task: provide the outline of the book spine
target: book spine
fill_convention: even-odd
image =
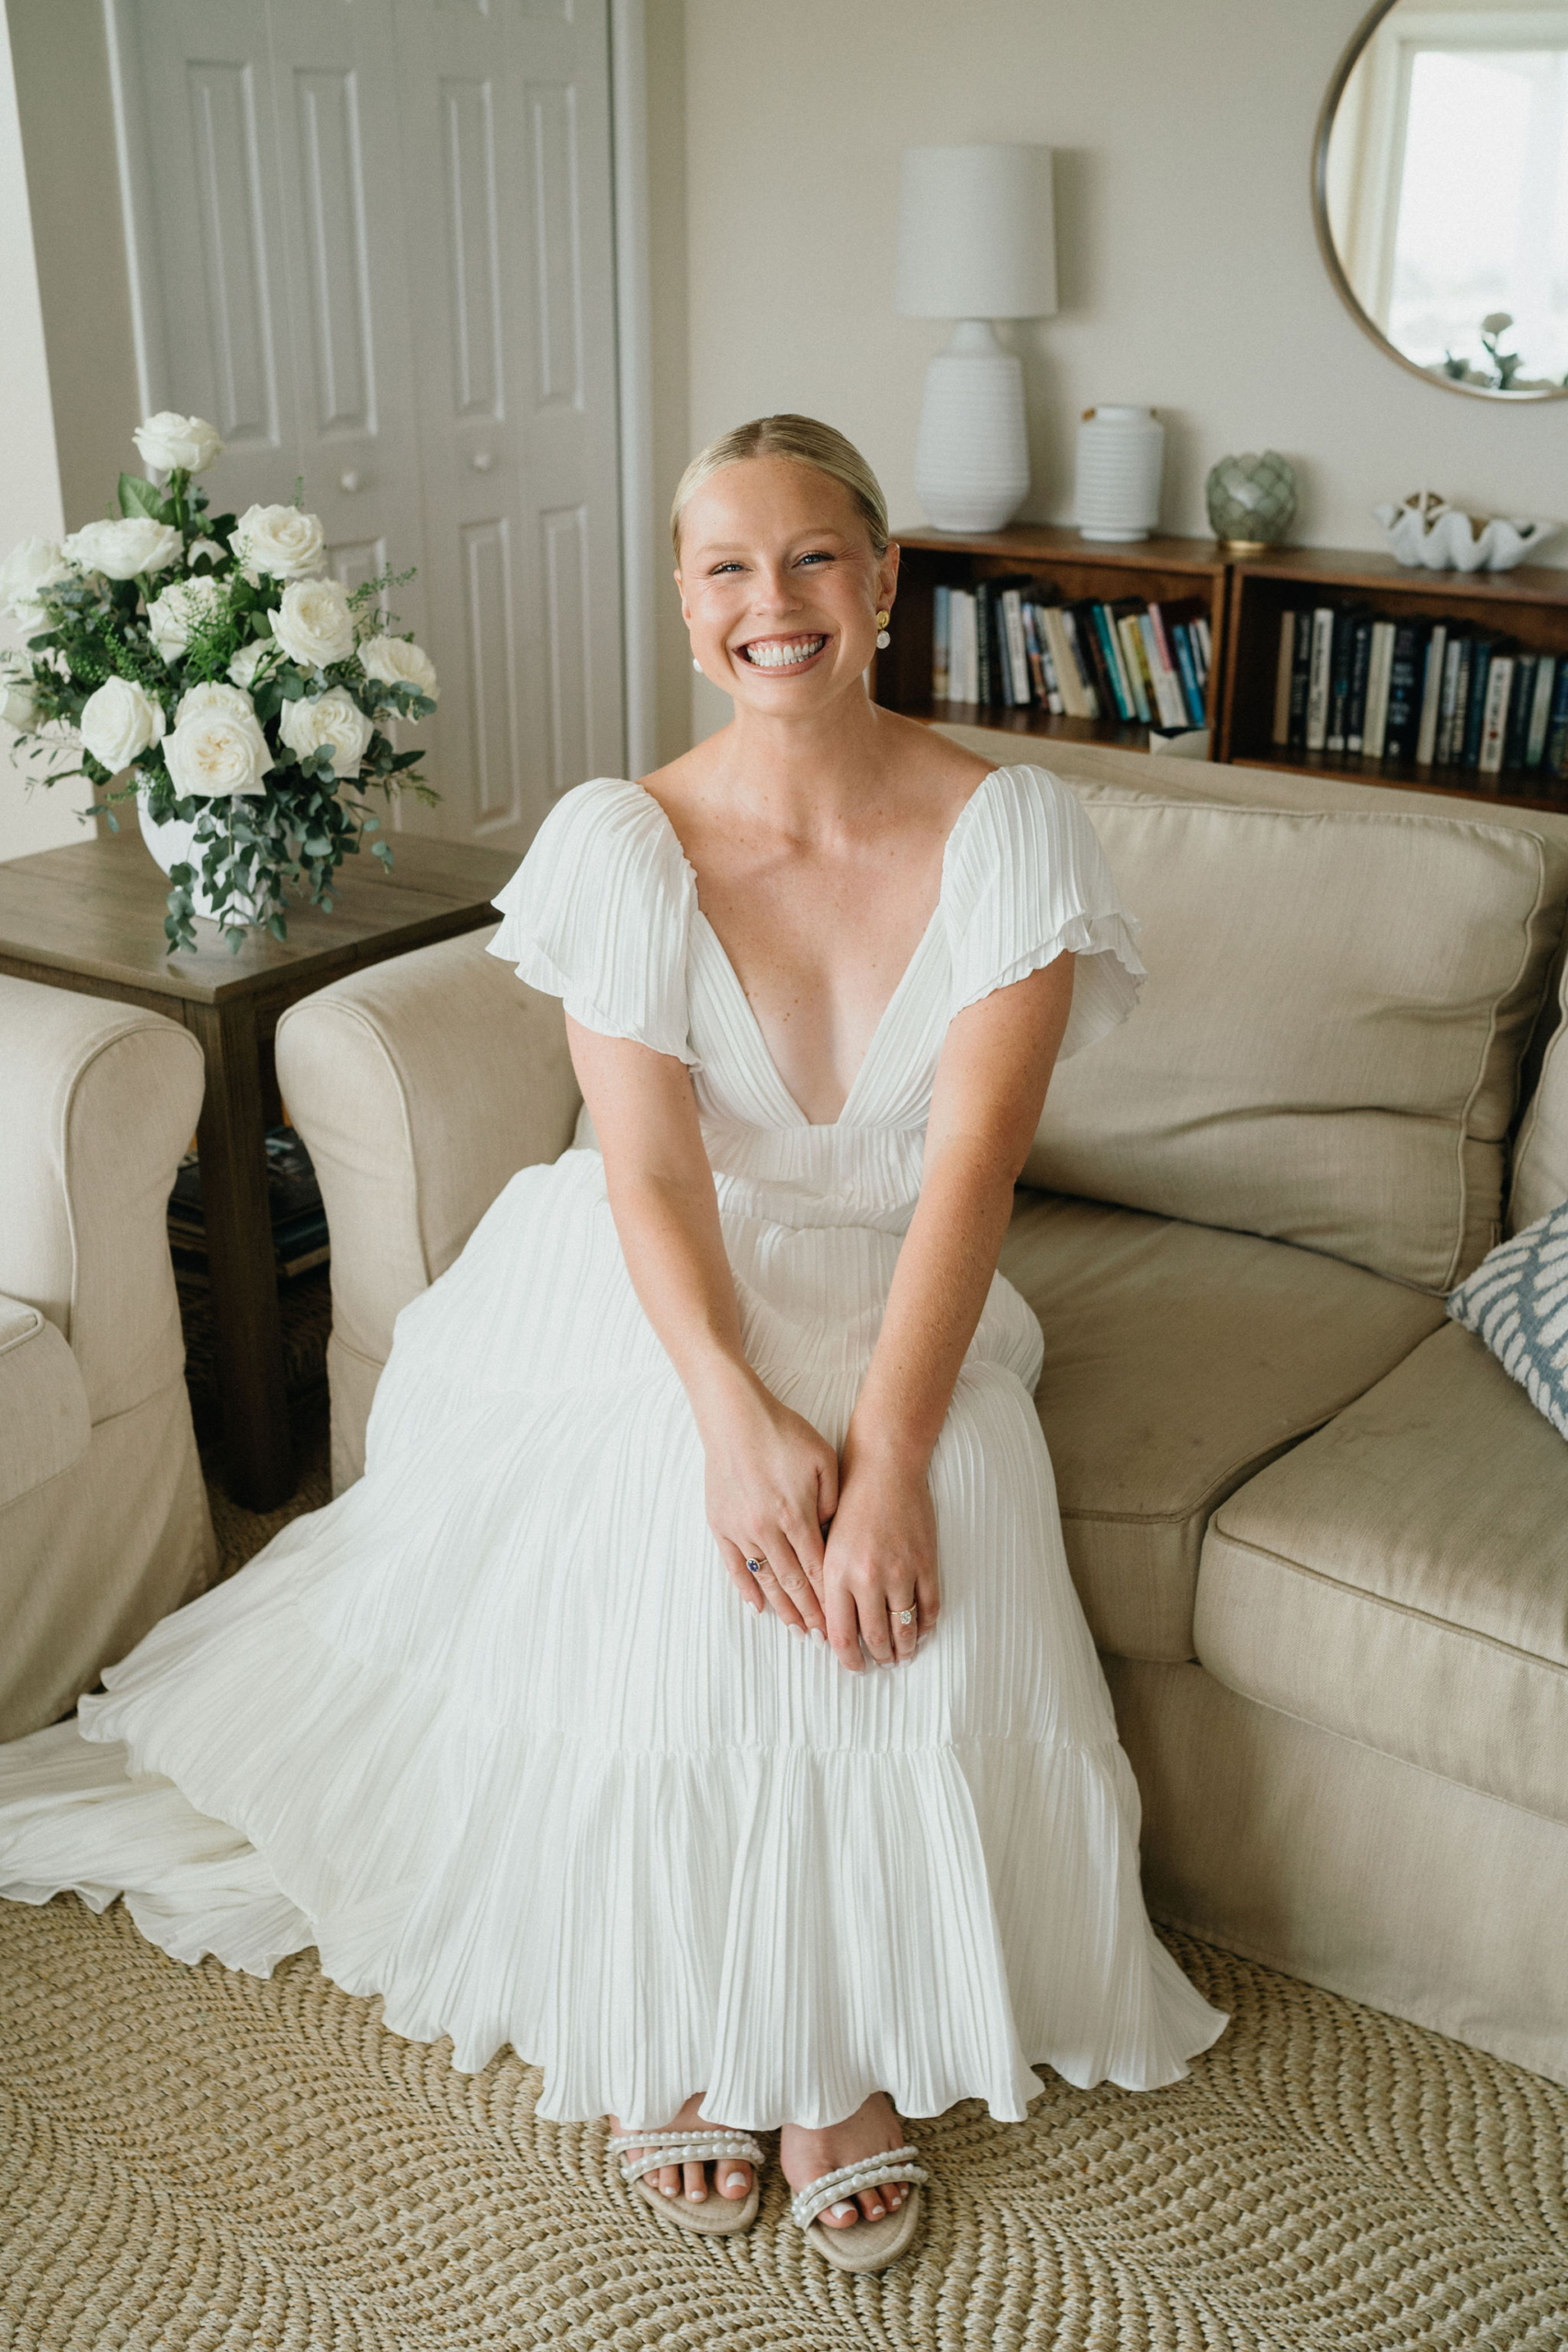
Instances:
[[[1041,628],[1038,609],[1031,603],[1022,606],[1021,620],[1033,700],[1049,710],[1059,713],[1063,707],[1057,686],[1055,669]]]
[[[1434,761],[1447,638],[1447,625],[1439,623],[1433,627],[1425,657],[1415,758],[1416,765],[1430,766]]]
[[[1002,601],[1011,686],[1010,701],[1014,707],[1027,707],[1032,699],[1026,646],[1023,634],[1021,595],[1018,589],[1009,589],[1004,594]]]
[[[1347,751],[1347,729],[1355,616],[1342,610],[1335,614],[1330,654],[1328,700],[1324,749],[1330,753],[1342,754]]]
[[[1134,717],[1142,724],[1149,724],[1154,715],[1136,623],[1133,616],[1111,615],[1113,628]]]
[[[1493,648],[1490,642],[1480,641],[1475,644],[1470,681],[1463,737],[1459,763],[1464,769],[1474,770],[1478,763],[1485,710],[1489,668],[1493,659]]]
[[[1159,604],[1151,602],[1147,608],[1148,639],[1152,639],[1152,652],[1159,666],[1156,683],[1166,726],[1185,730],[1191,724],[1172,639],[1174,624],[1168,623]]]
[[[1159,724],[1168,729],[1185,730],[1189,724],[1184,700],[1173,669],[1167,662],[1162,634],[1156,627],[1153,608],[1134,619],[1147,675],[1147,682]]]
[[[1054,664],[1062,709],[1066,715],[1081,718],[1092,716],[1069,628],[1068,616],[1057,608],[1038,608],[1037,619]]]
[[[1510,656],[1497,655],[1492,661],[1488,672],[1477,764],[1479,774],[1495,775],[1502,769],[1508,708],[1515,665]]]
[[[1286,609],[1280,613],[1271,740],[1274,747],[1286,748],[1290,741],[1291,695],[1294,653],[1294,612]]]
[[[989,582],[981,581],[976,588],[976,701],[982,706],[989,706],[994,700],[995,658],[993,627],[993,598]]]
[[[1539,769],[1543,762],[1557,674],[1560,666],[1554,657],[1543,654],[1539,659],[1532,707],[1527,740],[1525,767],[1530,770]]]
[[[1462,640],[1450,634],[1445,648],[1443,676],[1434,755],[1436,764],[1448,764],[1451,762],[1458,697]]]
[[[1458,670],[1456,677],[1454,714],[1449,749],[1449,763],[1457,766],[1462,763],[1475,672],[1476,650],[1475,641],[1468,637],[1461,640]]]
[[[1359,754],[1364,748],[1365,722],[1371,650],[1373,624],[1370,616],[1363,615],[1357,617],[1352,640],[1350,682],[1346,720],[1346,748],[1349,753]]]
[[[1096,602],[1090,605],[1090,615],[1101,650],[1111,690],[1119,717],[1128,724],[1134,719],[1135,710],[1117,644],[1114,624],[1107,607]]]
[[[1335,614],[1330,607],[1319,607],[1313,613],[1311,665],[1309,679],[1305,747],[1310,752],[1323,752],[1326,744],[1330,681]]]
[[[1557,777],[1568,776],[1568,658],[1559,662],[1542,763],[1551,775]]]
[[[1414,621],[1397,622],[1390,673],[1390,690],[1384,756],[1405,763],[1413,759],[1419,720],[1419,697],[1424,632],[1421,625]]]
[[[1371,760],[1382,760],[1386,744],[1390,679],[1395,628],[1387,619],[1375,622],[1369,673],[1368,704],[1364,726],[1363,756]]]
[[[1302,607],[1294,613],[1295,636],[1292,669],[1289,744],[1292,750],[1305,751],[1310,681],[1313,616],[1310,608]]]
[[[1506,771],[1523,770],[1535,689],[1536,657],[1531,653],[1514,657],[1514,669],[1505,730],[1502,766]]]
[[[1194,640],[1201,657],[1201,684],[1206,688],[1213,663],[1211,630],[1207,616],[1200,615],[1192,624]]]
[[[1177,623],[1172,627],[1171,637],[1179,665],[1181,688],[1188,710],[1190,725],[1201,729],[1207,717],[1188,623]],[[1287,674],[1287,718],[1288,715],[1288,678]]]
[[[1070,608],[1064,608],[1061,615],[1061,624],[1067,640],[1084,699],[1083,715],[1096,720],[1108,712],[1111,707],[1101,696],[1097,668],[1080,630],[1078,615]]]
[[[931,691],[933,701],[946,700],[949,695],[950,588],[939,583],[933,591],[933,616]]]

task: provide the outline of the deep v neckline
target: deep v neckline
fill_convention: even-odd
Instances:
[[[639,782],[635,785],[655,808],[673,840],[693,886],[696,915],[712,943],[727,981],[741,1009],[751,1037],[774,1088],[801,1127],[825,1132],[841,1127],[863,1086],[893,1016],[924,956],[943,912],[948,859],[953,842],[972,808],[1000,770],[988,770],[957,814],[944,841],[936,902],[923,932],[882,1011],[839,1112],[830,1123],[809,1120],[784,1079],[754,1009],[725,945],[700,905],[700,882],[663,805]]]

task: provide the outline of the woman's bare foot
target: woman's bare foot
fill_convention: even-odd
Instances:
[[[698,2163],[665,2165],[641,2176],[652,2187],[671,2197],[682,2193],[693,2203],[705,2202],[712,2186],[722,2198],[739,2201],[750,2196],[753,2181],[753,2167],[742,2159],[725,2156],[710,2165]],[[666,2129],[712,2130],[724,2128],[701,2116],[701,2094],[688,2100]],[[608,2119],[612,2136],[624,2133],[626,2128],[615,2115]],[[632,2147],[624,2152],[630,2158],[641,2152]]]
[[[904,2131],[888,2098],[880,2092],[870,2098],[853,2116],[821,2132],[786,2124],[781,2138],[781,2165],[791,2188],[798,2194],[826,2174],[880,2154],[897,2150],[907,2144]],[[827,2227],[850,2228],[861,2218],[874,2222],[899,2209],[909,2194],[909,2183],[891,2182],[862,2191],[856,2199],[828,2207],[818,2217]]]

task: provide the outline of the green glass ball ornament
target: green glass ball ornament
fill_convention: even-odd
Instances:
[[[1215,538],[1234,548],[1259,548],[1278,544],[1285,537],[1295,512],[1295,477],[1291,464],[1277,452],[1267,450],[1260,455],[1249,453],[1224,458],[1212,468],[1206,481],[1207,510]]]

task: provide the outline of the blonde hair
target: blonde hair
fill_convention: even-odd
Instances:
[[[889,539],[887,511],[881,487],[867,462],[847,437],[829,425],[801,414],[786,413],[752,420],[717,437],[690,461],[677,486],[671,514],[671,537],[679,562],[681,522],[685,507],[695,492],[722,469],[750,459],[775,456],[806,464],[840,483],[848,492],[869,535],[877,560],[886,553]]]

